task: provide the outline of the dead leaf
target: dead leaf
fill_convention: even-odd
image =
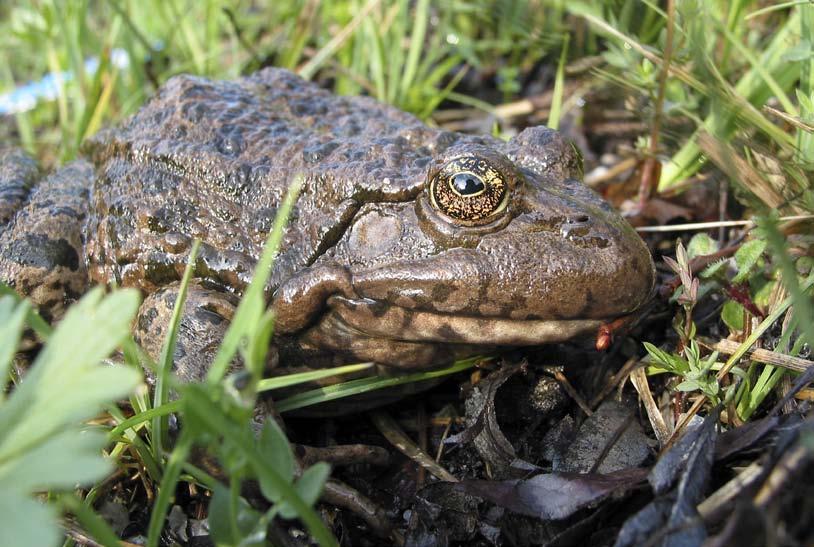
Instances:
[[[516,459],[516,454],[514,448],[502,432],[497,421],[495,406],[495,397],[499,388],[513,375],[525,369],[526,362],[515,365],[504,364],[498,371],[492,373],[483,381],[478,384],[466,402],[467,420],[469,427],[462,432],[447,439],[444,444],[462,444],[473,442],[481,456],[489,465],[495,476],[501,477],[509,470],[511,465]]]
[[[634,468],[607,474],[555,473],[538,475],[529,479],[518,479],[502,481],[469,480],[458,483],[455,487],[470,494],[478,496],[513,512],[546,520],[557,520],[567,518],[579,510],[595,504],[611,495],[624,493],[640,486],[647,475],[647,469]]]
[[[714,459],[717,423],[719,419],[720,410],[716,409],[699,424],[689,429],[659,460],[648,475],[648,480],[657,496],[653,501],[626,521],[619,533],[614,547],[630,547],[646,543],[664,547],[693,546],[700,545],[706,537],[706,530],[697,510],[697,506],[703,499],[710,472]],[[653,542],[660,535],[662,540]]]

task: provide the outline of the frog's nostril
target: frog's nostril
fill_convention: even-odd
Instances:
[[[566,216],[565,222],[559,227],[561,236],[576,243],[582,238],[588,235],[590,231],[590,217],[585,214],[579,214],[567,217]]]

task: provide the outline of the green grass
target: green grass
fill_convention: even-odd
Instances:
[[[75,158],[84,137],[131,114],[172,75],[189,72],[214,78],[234,78],[268,65],[284,66],[344,94],[368,94],[431,121],[439,107],[473,105],[491,113],[493,104],[523,98],[526,80],[540,80],[539,66],[550,66],[547,84],[554,92],[548,122],[556,127],[573,106],[564,93],[570,64],[590,58],[597,60],[591,73],[580,76],[583,87],[609,90],[632,108],[646,127],[636,153],[661,161],[659,190],[697,183],[696,175],[714,173],[722,176],[747,212],[763,219],[744,250],[729,263],[739,276],[735,280],[719,265],[693,277],[677,293],[688,295],[696,276],[701,290],[691,301],[680,299],[675,326],[682,347],[650,348],[656,359],[675,376],[672,386],[726,402],[739,419],[749,419],[776,390],[786,369],[739,361],[748,346],[789,310],[791,315],[778,347],[793,355],[814,342],[810,265],[804,258],[805,241],[789,241],[774,215],[810,213],[814,207],[814,45],[814,4],[793,1],[762,10],[753,2],[678,1],[673,12],[650,0],[593,2],[482,0],[443,2],[396,0],[293,0],[289,2],[134,0],[18,0],[0,4],[0,94],[50,73],[71,72],[73,79],[60,81],[55,99],[7,119],[0,133],[52,166]],[[73,317],[119,308],[100,329],[86,354],[69,347],[64,333],[87,337],[80,320],[65,320],[56,331],[11,294],[0,299],[0,376],[4,381],[24,323],[49,342],[27,380],[9,397],[0,394],[0,505],[24,508],[15,530],[29,536],[0,537],[0,544],[54,544],[56,513],[69,511],[99,542],[110,543],[113,534],[92,512],[98,478],[108,469],[88,453],[102,446],[101,436],[87,436],[88,445],[71,445],[64,436],[88,428],[80,424],[104,403],[116,425],[108,433],[108,454],[117,461],[136,461],[159,492],[151,514],[148,545],[156,545],[178,481],[196,482],[212,490],[218,515],[212,532],[226,545],[261,532],[271,519],[299,516],[321,545],[335,542],[311,508],[329,471],[321,465],[294,479],[289,444],[272,423],[258,439],[249,431],[248,418],[258,393],[315,379],[318,375],[357,372],[370,365],[271,379],[259,378],[274,324],[261,295],[288,213],[282,208],[250,285],[205,384],[177,388],[179,399],[168,400],[174,328],[158,363],[152,363],[120,327],[132,318],[135,294],[122,290],[104,298],[95,290],[72,310]],[[734,283],[770,317],[741,335],[742,349],[725,361],[697,355],[694,305],[712,291],[727,291]],[[401,382],[454,372],[473,365],[468,361],[435,373],[397,378],[368,378],[300,394],[280,402],[283,411]],[[5,463],[38,465],[37,451],[54,443],[66,448],[62,477],[33,484],[7,475]],[[44,374],[58,359],[79,368],[90,386],[100,386],[93,398],[64,397]],[[223,485],[188,461],[192,446],[206,446],[221,459],[232,478]],[[239,496],[241,479],[256,477],[273,508],[263,515],[253,510]],[[74,411],[54,414],[52,404],[36,403],[26,431],[9,425],[23,403],[50,396],[63,405],[76,404]],[[721,325],[737,334],[752,317],[741,304],[729,298],[721,312]],[[33,503],[35,490],[67,491],[77,481],[90,487],[84,500],[70,494],[55,495],[46,506]],[[144,366],[158,371],[159,385],[152,396],[134,386],[133,374]],[[236,382],[224,373],[236,354],[247,364],[249,382]],[[94,365],[119,346],[128,366],[109,370]],[[178,440],[168,437],[165,418],[177,412],[186,423]],[[124,378],[115,389],[102,387],[94,375],[117,369]],[[134,415],[127,417],[112,401],[129,391]],[[769,308],[768,293],[780,282],[788,295]],[[111,53],[126,51],[130,66],[118,68]],[[0,531],[13,529],[4,521],[15,514],[0,510]],[[94,57],[100,62],[96,72],[86,72],[85,62]],[[497,135],[510,128],[510,120],[497,119]],[[706,243],[697,248],[712,249],[720,242]],[[722,379],[735,386],[724,393]],[[271,452],[273,463],[260,456]]]
[[[540,10],[525,2],[488,0],[442,3],[397,1],[303,0],[280,2],[148,0],[142,1],[44,0],[40,2],[14,1],[0,6],[0,91],[65,70],[78,76],[60,84],[56,100],[15,116],[16,136],[26,149],[52,164],[74,158],[81,140],[105,124],[114,123],[135,111],[165,80],[177,73],[192,73],[218,78],[233,78],[270,64],[290,68],[309,78],[326,79],[340,94],[366,93],[427,118],[465,74],[466,67],[482,69],[510,60],[502,85],[506,99],[513,98],[517,83],[507,76],[516,76],[550,53],[556,55],[564,26],[562,9]],[[111,62],[111,51],[125,51],[131,62],[124,71]],[[83,68],[88,58],[99,58],[99,70],[90,75]]]

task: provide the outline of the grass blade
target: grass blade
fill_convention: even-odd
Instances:
[[[258,392],[273,390],[318,380],[334,376],[344,375],[369,369],[376,365],[374,363],[357,364],[292,374],[276,377],[266,378],[258,382]]]
[[[459,372],[473,367],[484,357],[476,357],[459,361],[447,368],[430,371],[386,377],[373,376],[307,391],[276,402],[276,409],[281,413],[314,405],[325,402],[395,386],[439,378]]]
[[[158,547],[160,537],[166,514],[173,499],[181,471],[189,456],[194,441],[188,429],[183,429],[181,434],[168,460],[159,489],[158,495],[152,508],[148,529],[147,547]]]
[[[161,407],[166,401],[168,397],[168,382],[172,368],[174,354],[177,343],[178,330],[187,293],[201,241],[195,240],[192,246],[174,305],[173,311],[166,338],[162,347],[161,355],[157,363],[156,380],[153,403],[154,408]],[[153,418],[151,439],[156,459],[161,460],[163,456],[163,441],[166,419],[162,414]]]
[[[402,76],[399,89],[399,94],[402,102],[407,95],[410,88],[413,84],[416,75],[421,53],[424,48],[425,44],[426,33],[429,16],[429,0],[419,0],[414,8],[413,26],[410,38],[410,43],[404,70]]]
[[[284,229],[304,181],[304,176],[300,174],[295,176],[290,185],[282,204],[278,210],[271,230],[267,239],[261,256],[257,263],[252,280],[238,306],[231,324],[225,336],[207,376],[207,381],[211,384],[219,382],[223,377],[231,361],[237,350],[239,343],[261,315],[265,305],[264,294],[266,283],[271,274],[271,268],[280,246],[284,233]]]
[[[549,117],[547,123],[548,127],[558,130],[561,113],[562,99],[564,88],[564,81],[565,67],[567,59],[569,43],[569,34],[563,36],[562,48],[556,74]]]

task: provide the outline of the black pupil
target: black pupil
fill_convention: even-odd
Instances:
[[[463,196],[475,194],[484,190],[485,186],[482,180],[476,176],[468,173],[458,173],[452,179],[452,184],[454,188],[459,194]]]

